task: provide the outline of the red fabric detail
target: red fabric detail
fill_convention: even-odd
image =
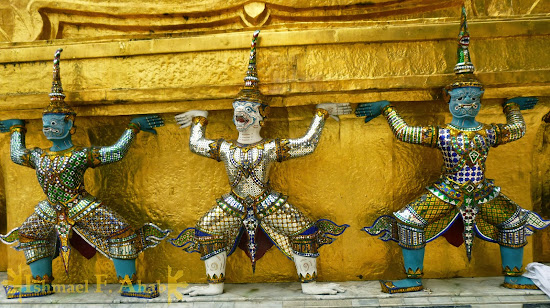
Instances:
[[[72,236],[69,240],[71,246],[76,249],[79,253],[85,257],[85,258],[90,259],[96,254],[96,249],[88,243],[80,236],[75,232],[74,233],[73,231]]]
[[[269,238],[261,228],[257,228],[255,234],[255,240],[257,248],[256,249],[256,254],[255,258],[257,262],[273,245],[273,244]],[[249,238],[248,234],[245,229],[239,243],[238,247],[244,251],[248,257],[252,260],[247,246]]]
[[[463,236],[462,234],[464,230],[464,224],[461,216],[459,215],[458,217],[452,224],[449,228],[442,236],[445,237],[448,242],[454,246],[457,247],[461,246],[464,242]]]

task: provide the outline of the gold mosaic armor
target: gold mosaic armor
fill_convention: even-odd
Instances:
[[[523,247],[527,242],[525,237],[533,232],[525,226],[541,229],[547,224],[535,213],[522,208],[500,192],[500,187],[494,185],[492,180],[485,178],[485,162],[490,148],[519,139],[525,134],[525,124],[517,104],[511,103],[505,106],[504,110],[507,120],[505,125],[484,125],[468,130],[460,129],[449,124],[445,127],[414,127],[407,125],[392,106],[385,107],[383,112],[397,139],[405,142],[439,148],[443,154],[444,168],[440,179],[427,187],[428,192],[393,214],[397,222],[392,217],[383,216],[371,227],[364,230],[373,235],[388,231],[383,237],[387,240],[392,239],[398,241],[403,248],[418,249],[445,232],[460,215],[464,223],[464,231],[463,236],[468,256],[470,256],[473,242],[474,232],[483,239],[508,247]]]
[[[223,162],[227,173],[231,191],[217,200],[217,205],[202,217],[195,227],[184,230],[173,243],[179,247],[191,242],[191,246],[184,249],[189,252],[200,251],[203,260],[223,251],[231,254],[237,246],[239,238],[245,230],[249,236],[249,251],[254,264],[255,245],[250,240],[255,234],[256,228],[260,228],[287,257],[292,258],[292,253],[316,257],[318,247],[333,241],[327,234],[340,235],[346,227],[338,226],[328,220],[312,221],[287,201],[287,197],[271,188],[269,181],[269,172],[273,163],[304,156],[313,153],[317,145],[328,113],[324,110],[319,109],[304,137],[293,139],[275,139],[263,140],[255,144],[245,145],[229,140],[211,140],[205,138],[206,118],[195,117],[191,128],[190,147],[192,152]]]
[[[46,257],[53,257],[56,252],[56,242],[58,237],[61,245],[60,250],[66,267],[68,266],[70,246],[68,242],[71,229],[91,245],[109,258],[135,259],[142,250],[156,245],[159,240],[166,237],[166,232],[152,224],[147,224],[136,231],[120,216],[108,208],[98,199],[87,192],[84,185],[84,174],[87,169],[119,161],[124,157],[137,133],[135,129],[129,127],[113,146],[84,148],[74,147],[58,152],[52,152],[39,148],[29,149],[25,147],[24,129],[13,129],[11,136],[11,158],[15,163],[35,169],[39,183],[48,198],[38,203],[33,214],[18,228],[11,231],[8,235],[0,237],[5,242],[10,243],[19,242],[15,249],[23,250],[28,264]]]

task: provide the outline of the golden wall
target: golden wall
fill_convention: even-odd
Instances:
[[[142,1],[120,0],[10,0],[0,4],[0,119],[19,118],[28,120],[27,146],[48,147],[49,143],[41,133],[41,111],[48,103],[54,50],[62,46],[61,74],[67,100],[77,112],[75,143],[83,146],[114,144],[133,114],[159,113],[168,124],[158,129],[158,135],[141,133],[122,162],[87,171],[86,188],[136,226],[150,221],[174,230],[173,235],[192,225],[229,189],[223,165],[192,154],[188,148],[189,130],[176,127],[173,115],[192,109],[204,109],[210,112],[207,138],[234,138],[238,135],[232,124],[231,100],[242,87],[252,30],[261,29],[258,52],[260,90],[271,98],[272,113],[264,130],[264,137],[298,137],[306,131],[317,102],[363,102],[390,99],[410,124],[443,124],[451,120],[440,90],[453,77],[461,1],[448,0],[370,1],[349,0],[305,1],[173,0]],[[396,142],[383,117],[367,123],[351,115],[327,122],[319,147],[313,155],[276,165],[270,177],[274,188],[290,196],[289,200],[312,218],[326,218],[352,226],[333,244],[322,248],[319,260],[320,280],[344,281],[402,277],[400,249],[395,243],[385,243],[359,230],[379,216],[397,210],[423,191],[423,187],[438,177],[443,159],[437,150]],[[524,113],[528,130],[521,140],[492,150],[487,163],[487,177],[494,178],[504,193],[527,209],[535,209],[550,218],[550,126],[540,120],[550,108],[550,3],[537,0],[506,2],[496,0],[466,0],[473,58],[478,78],[486,85],[480,120],[487,123],[505,123],[501,105],[505,99],[520,96],[539,96],[539,105]],[[44,196],[31,170],[10,162],[8,133],[0,136],[0,233],[19,226]],[[428,245],[425,266],[426,277],[496,276],[501,272],[498,245],[476,240],[472,262],[468,263],[463,246],[455,248],[441,238]],[[138,257],[138,275],[145,281],[166,280],[170,264],[172,271],[183,270],[182,281],[204,282],[204,268],[197,254],[188,254],[165,242]],[[227,282],[297,281],[294,265],[273,247],[257,264],[255,275],[243,251],[238,250],[228,259]],[[56,282],[95,281],[95,274],[107,274],[111,283],[116,279],[111,261],[98,254],[88,261],[73,250],[70,277],[64,274],[61,260],[54,260]],[[550,261],[550,235],[545,231],[533,236],[525,250],[525,261]],[[23,254],[0,244],[0,271],[24,264]]]

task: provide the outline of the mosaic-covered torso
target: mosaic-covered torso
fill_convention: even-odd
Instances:
[[[490,148],[516,140],[522,137],[525,132],[525,123],[517,105],[512,103],[504,109],[507,119],[507,124],[481,124],[477,127],[469,129],[462,129],[449,124],[443,127],[428,126],[424,127],[408,125],[395,110],[392,106],[385,107],[384,113],[392,130],[398,139],[405,142],[439,148],[443,154],[444,164],[441,178],[426,188],[443,201],[456,205],[462,201],[466,194],[472,196],[476,202],[486,202],[498,195],[500,188],[493,185],[493,181],[485,178],[485,162]]]
[[[495,144],[495,132],[491,126],[481,125],[478,128],[466,131],[462,130],[449,124],[446,128],[439,129],[439,133],[438,146],[442,153],[444,161],[444,177],[452,181],[461,185],[467,183],[476,184],[482,182],[485,178],[484,174],[485,170],[485,162],[488,156],[489,148]]]
[[[222,139],[212,140],[204,138],[206,118],[195,117],[190,138],[190,147],[193,152],[219,161],[223,161],[225,166],[231,188],[231,192],[222,197],[226,203],[231,204],[238,210],[244,210],[244,203],[248,203],[261,201],[259,206],[268,205],[279,199],[280,194],[272,190],[269,183],[269,172],[273,163],[307,155],[313,152],[318,142],[324,125],[326,110],[318,111],[310,126],[309,130],[303,137],[294,139],[275,139],[263,140],[255,144],[246,145],[233,141],[227,141]]]
[[[223,141],[220,147],[219,156],[220,154],[220,160],[224,162],[230,186],[233,192],[242,199],[250,198],[254,199],[263,193],[271,190],[269,183],[269,173],[272,163],[277,160],[277,155],[276,150],[280,142],[275,140],[265,140],[253,145],[242,145],[234,141]]]
[[[334,237],[344,232],[348,225],[339,226],[327,219],[322,219],[314,222],[287,201],[288,197],[272,189],[269,183],[269,172],[273,163],[304,156],[313,153],[319,141],[328,113],[325,109],[318,109],[306,134],[299,138],[285,139],[266,139],[254,144],[241,144],[232,140],[213,140],[205,138],[205,133],[207,122],[206,118],[199,116],[193,117],[189,144],[192,152],[224,163],[231,190],[216,200],[216,205],[200,219],[195,228],[185,229],[172,243],[178,247],[189,245],[183,249],[189,252],[201,252],[201,259],[206,260],[223,251],[230,255],[240,242],[241,235],[246,236],[246,249],[254,269],[258,250],[257,243],[257,234],[264,234],[288,257],[292,259],[294,254],[306,257],[317,257],[319,246],[332,243]],[[258,259],[271,246],[263,244]],[[261,228],[262,232],[256,233]]]
[[[489,125],[481,124],[473,128],[460,128],[448,123],[445,127],[428,126],[424,127],[407,125],[392,106],[385,107],[384,113],[397,139],[410,143],[439,148],[442,153],[444,161],[441,177],[437,181],[425,187],[432,195],[424,195],[393,214],[396,218],[405,225],[423,228],[429,225],[435,227],[435,236],[430,235],[430,240],[438,236],[440,231],[448,226],[460,214],[464,223],[464,231],[463,236],[468,256],[470,257],[476,217],[480,212],[483,204],[487,204],[498,197],[500,193],[500,187],[494,185],[492,180],[485,178],[485,163],[490,148],[519,139],[525,134],[525,124],[517,104],[509,104],[504,109],[507,119],[507,124],[493,124]],[[427,217],[433,218],[442,216],[447,218],[437,218],[440,224],[429,224]],[[411,238],[411,243],[425,243],[423,238]],[[518,208],[516,218],[525,217],[517,205],[513,204],[514,208]],[[406,228],[400,227],[400,232],[410,232]],[[436,202],[443,202],[446,206],[436,206]],[[424,232],[414,232],[417,236],[424,236]],[[409,238],[405,234],[399,238]],[[435,197],[438,201],[433,200],[431,196]]]
[[[44,214],[53,214],[53,211],[60,211],[64,207],[69,210],[69,217],[76,219],[86,213],[80,211],[86,208],[87,212],[91,210],[90,206],[94,204],[99,205],[98,201],[85,190],[84,181],[84,173],[88,168],[106,164],[120,160],[127,151],[136,133],[131,129],[127,129],[118,142],[111,146],[105,147],[90,147],[86,148],[74,147],[58,152],[52,152],[41,148],[26,149],[24,135],[19,131],[13,131],[11,138],[11,150],[13,162],[36,169],[37,179],[48,199],[38,205],[37,209]]]
[[[50,203],[55,204],[59,203],[66,205],[71,201],[77,199],[79,195],[87,195],[84,185],[83,178],[86,169],[90,166],[86,158],[87,154],[90,150],[89,148],[85,149],[80,149],[73,148],[59,152],[50,152],[46,150],[38,149],[31,150],[31,160],[34,162],[38,181],[47,197]]]
[[[139,129],[131,123],[116,143],[110,146],[100,147],[72,147],[65,150],[54,152],[41,148],[26,149],[24,127],[11,128],[11,159],[17,164],[35,169],[38,181],[47,197],[38,203],[33,214],[18,228],[14,229],[4,236],[0,234],[0,240],[9,244],[19,242],[15,249],[24,251],[28,264],[43,258],[53,256],[58,250],[68,273],[71,246],[76,245],[77,250],[91,253],[86,243],[109,258],[120,259],[135,259],[140,252],[156,245],[168,235],[169,230],[163,230],[150,222],[135,230],[116,213],[103,205],[102,201],[87,192],[84,185],[84,175],[87,168],[100,166],[121,160],[126,154]],[[70,238],[75,238],[71,230],[83,238],[84,242],[77,240],[69,245]]]

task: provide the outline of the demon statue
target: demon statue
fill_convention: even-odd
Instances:
[[[363,229],[370,235],[380,235],[383,241],[393,240],[401,245],[407,279],[395,281],[381,281],[382,290],[389,293],[408,292],[422,290],[423,261],[426,242],[431,241],[451,229],[459,230],[458,245],[464,243],[467,256],[470,261],[474,237],[500,244],[505,287],[536,289],[531,280],[522,276],[523,246],[527,244],[526,239],[534,230],[547,227],[550,222],[542,219],[535,213],[522,208],[500,192],[500,187],[494,185],[493,180],[485,178],[485,163],[489,149],[521,138],[525,132],[525,123],[519,110],[532,109],[538,100],[534,98],[514,98],[506,101],[502,107],[508,124],[482,124],[475,120],[480,109],[483,86],[473,75],[474,67],[471,62],[468,47],[470,43],[465,11],[463,7],[458,46],[458,60],[454,70],[456,74],[455,80],[444,89],[452,117],[451,123],[444,126],[411,127],[407,124],[387,101],[360,104],[356,111],[356,116],[366,116],[365,123],[381,114],[385,116],[396,138],[405,142],[437,148],[442,152],[444,160],[443,173],[438,181],[428,186],[423,194],[391,216],[380,216],[372,226]]]
[[[318,248],[333,241],[330,236],[338,236],[346,229],[347,225],[338,226],[331,221],[324,219],[313,221],[288,202],[287,197],[271,188],[269,182],[269,171],[273,163],[300,157],[313,153],[319,141],[327,117],[351,113],[351,107],[347,104],[319,104],[308,131],[303,137],[294,139],[265,139],[260,136],[260,131],[265,122],[269,108],[266,99],[258,89],[258,81],[256,69],[256,41],[260,31],[255,31],[253,37],[247,74],[244,79],[245,85],[233,103],[234,114],[233,121],[239,133],[238,140],[211,140],[205,138],[207,111],[192,110],[176,116],[176,121],[183,128],[191,125],[190,144],[191,151],[200,155],[224,162],[230,185],[232,190],[217,200],[217,204],[199,220],[195,227],[184,230],[172,243],[178,247],[185,246],[186,252],[200,252],[201,258],[205,263],[208,286],[190,288],[184,292],[190,295],[213,295],[223,293],[226,259],[241,243],[250,259],[254,271],[256,262],[273,243],[290,259],[294,261],[302,284],[302,292],[310,294],[333,294],[344,291],[338,284],[317,284],[316,259],[319,255]]]
[[[0,121],[0,132],[11,132],[11,159],[17,164],[35,169],[38,181],[46,195],[46,199],[38,203],[33,214],[25,220],[21,226],[0,237],[3,242],[10,244],[18,242],[14,249],[23,251],[32,273],[32,284],[19,287],[13,286],[5,286],[8,298],[32,297],[52,294],[52,259],[61,254],[65,270],[68,274],[71,245],[85,255],[90,257],[98,250],[113,261],[118,277],[124,284],[120,295],[149,298],[158,296],[157,286],[144,286],[137,284],[135,260],[139,253],[147,248],[156,246],[159,242],[168,236],[169,230],[163,230],[152,224],[146,224],[136,231],[124,219],[86,191],[84,184],[84,173],[89,167],[93,168],[121,160],[126,154],[132,142],[140,130],[155,133],[154,127],[163,126],[163,120],[157,116],[147,116],[134,118],[118,141],[113,146],[99,147],[75,147],[72,142],[72,135],[76,130],[74,123],[76,114],[70,106],[65,103],[60,77],[59,65],[61,49],[55,52],[52,89],[49,106],[43,112],[43,134],[53,143],[49,149],[27,149],[25,145],[25,131],[24,121],[15,119]]]

